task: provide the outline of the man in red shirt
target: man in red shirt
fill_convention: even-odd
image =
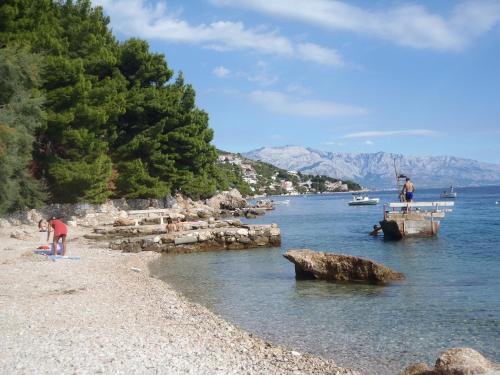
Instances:
[[[60,239],[62,243],[62,255],[65,256],[67,251],[66,244],[66,239],[68,230],[66,225],[60,220],[54,218],[50,218],[48,222],[48,229],[47,240],[48,242],[50,237],[50,233],[52,230],[54,231],[53,240],[54,255],[57,255],[57,245]]]

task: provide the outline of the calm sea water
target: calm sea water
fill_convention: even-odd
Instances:
[[[154,275],[169,282],[191,300],[201,303],[230,321],[273,342],[304,351],[332,358],[339,364],[360,370],[367,374],[396,374],[406,365],[421,361],[432,364],[441,349],[462,346],[472,347],[493,360],[500,361],[500,205],[494,205],[500,198],[500,187],[459,189],[454,211],[442,221],[439,237],[386,242],[381,238],[373,238],[367,234],[383,215],[382,206],[347,207],[348,194],[292,197],[288,206],[278,206],[275,211],[252,222],[257,223],[278,223],[282,231],[282,248],[165,256],[151,267]],[[406,274],[406,281],[388,286],[374,286],[359,284],[338,284],[319,281],[295,281],[294,266],[280,255],[290,248],[305,248],[363,256],[382,263]],[[439,190],[418,191],[417,200],[439,200]],[[393,201],[395,192],[383,192],[370,195],[380,197],[382,202]]]

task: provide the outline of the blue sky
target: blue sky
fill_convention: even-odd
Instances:
[[[148,40],[153,50],[165,54],[169,65],[176,72],[182,70],[188,83],[192,83],[197,93],[197,105],[209,113],[211,126],[215,131],[214,145],[224,150],[241,152],[264,146],[301,145],[327,151],[344,152],[372,152],[383,151],[419,155],[453,155],[500,164],[500,0],[434,1],[373,0],[367,1],[301,0],[209,0],[187,1],[133,0],[95,0],[111,18],[111,25],[118,38],[140,37]]]

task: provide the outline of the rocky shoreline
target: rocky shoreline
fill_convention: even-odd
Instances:
[[[156,373],[175,374],[182,373],[205,374],[323,374],[354,375],[358,372],[337,366],[333,361],[298,352],[271,344],[229,323],[198,304],[191,303],[162,281],[149,277],[147,264],[162,255],[154,252],[126,253],[111,250],[85,239],[88,229],[78,228],[71,229],[70,255],[80,256],[80,260],[62,260],[54,262],[43,256],[32,253],[39,243],[37,231],[32,227],[18,227],[25,235],[24,240],[8,238],[12,228],[0,228],[0,327],[3,337],[0,341],[0,373],[18,374],[69,373]]]

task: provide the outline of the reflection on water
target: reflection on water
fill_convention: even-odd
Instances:
[[[468,345],[492,359],[500,361],[500,207],[493,205],[500,193],[500,188],[460,190],[455,210],[443,221],[440,235],[434,238],[387,242],[366,234],[382,215],[382,206],[347,207],[348,196],[342,195],[291,198],[290,206],[282,206],[255,222],[277,222],[282,229],[283,249],[264,249],[165,256],[152,267],[153,274],[166,280],[192,300],[203,304],[233,322],[274,342],[333,358],[340,364],[356,368],[372,374],[396,374],[407,364],[423,361],[432,363],[441,349]],[[280,255],[289,248],[307,248],[363,256],[385,264],[406,274],[406,281],[386,286],[375,286],[363,284],[339,284],[307,280],[295,280],[294,266]],[[419,195],[420,200],[436,198],[439,192],[428,191]],[[387,192],[379,195],[385,202],[393,198]]]

